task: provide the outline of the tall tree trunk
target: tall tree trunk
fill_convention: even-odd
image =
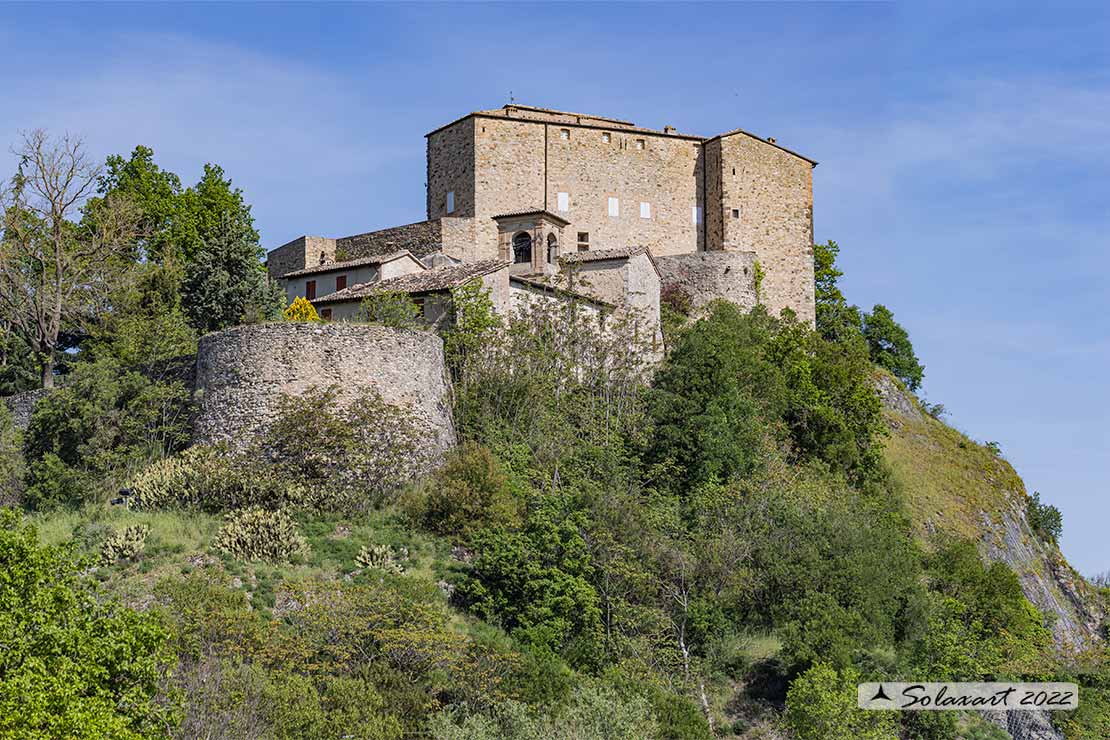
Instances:
[[[54,375],[55,361],[53,351],[42,356],[42,388],[47,389],[54,389]]]

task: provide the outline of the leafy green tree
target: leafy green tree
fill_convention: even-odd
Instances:
[[[465,362],[467,357],[478,352],[482,346],[490,340],[493,332],[502,324],[495,312],[489,289],[484,289],[482,281],[474,280],[452,290],[452,309],[453,319],[450,326],[444,331],[445,352],[449,365],[457,372]]]
[[[893,712],[864,711],[858,708],[856,687],[860,680],[859,674],[849,667],[840,672],[825,663],[818,663],[792,682],[787,697],[786,721],[800,740],[896,740],[898,736],[898,725]]]
[[[374,293],[363,300],[360,312],[362,318],[368,322],[395,328],[417,328],[421,326],[421,310],[407,293],[395,291],[383,291]]]
[[[424,486],[423,495],[413,515],[428,530],[446,536],[465,539],[484,526],[513,526],[519,524],[520,508],[498,463],[488,448],[467,441],[459,450],[452,454],[444,466],[436,471],[430,482]]]
[[[129,158],[113,154],[107,158],[103,174],[97,180],[100,198],[125,196],[138,206],[141,214],[138,222],[141,247],[146,258],[157,262],[182,256],[183,252],[179,250],[180,234],[183,218],[181,196],[183,191],[180,179],[174,173],[163,170],[154,162],[153,149],[140,145],[135,147]]]
[[[10,322],[0,321],[0,396],[7,396],[37,388],[41,380],[35,357],[28,344],[18,333],[10,330]]]
[[[0,604],[0,642],[5,648],[0,654],[0,738],[116,738],[131,739],[168,737],[177,720],[176,704],[159,698],[159,686],[173,662],[168,647],[169,633],[153,615],[139,613],[102,599],[89,582],[78,575],[79,567],[65,548],[40,545],[34,527],[22,524],[14,511],[0,510]]]
[[[862,319],[858,307],[849,306],[837,282],[843,273],[836,265],[836,260],[839,255],[840,247],[835,241],[830,240],[824,244],[814,244],[814,263],[816,323],[817,331],[830,340],[841,339],[861,331]]]
[[[912,390],[918,390],[924,375],[924,368],[914,353],[913,346],[905,329],[895,321],[892,312],[883,305],[875,305],[871,313],[864,315],[862,333],[868,345],[872,361],[891,372]]]
[[[1039,492],[1035,492],[1027,499],[1026,514],[1029,524],[1038,535],[1053,544],[1057,543],[1062,533],[1063,522],[1060,510],[1053,505],[1042,503]]]
[[[202,333],[224,329],[248,321],[279,319],[285,306],[285,293],[276,285],[271,285],[261,262],[263,251],[247,212],[246,216],[224,213],[216,224],[207,223],[187,265],[182,290],[183,309],[192,326]]]

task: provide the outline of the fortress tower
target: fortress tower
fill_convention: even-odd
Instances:
[[[471,113],[427,134],[427,218],[460,237],[444,250],[467,262],[499,257],[497,215],[542,209],[565,219],[563,254],[579,250],[645,247],[656,257],[723,251],[753,252],[764,274],[760,298],[773,313],[789,307],[807,322],[814,319],[812,257],[813,219],[812,172],[815,161],[739,129],[707,139],[664,128],[661,132],[621,120],[509,104],[503,108]]]

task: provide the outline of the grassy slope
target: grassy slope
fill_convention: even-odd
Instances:
[[[1053,619],[1057,641],[1061,646],[1080,647],[1089,640],[1101,616],[1100,596],[1069,566],[1056,546],[1044,543],[1032,533],[1025,520],[1027,494],[1024,484],[1011,465],[987,447],[921,412],[915,401],[909,401],[918,412],[910,415],[887,408],[886,414],[891,433],[885,441],[885,458],[899,483],[917,535],[923,539],[936,532],[953,534],[975,540],[988,558],[1005,562],[1019,575],[1027,598]]]

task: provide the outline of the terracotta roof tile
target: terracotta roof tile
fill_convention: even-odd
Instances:
[[[313,304],[342,302],[362,299],[374,293],[384,292],[421,293],[443,291],[458,287],[474,278],[483,276],[507,267],[510,263],[499,260],[486,260],[477,262],[444,266],[368,283],[357,284],[315,300]]]
[[[399,250],[387,254],[372,256],[337,262],[326,263],[297,270],[278,276],[282,279],[354,268],[370,265],[383,264],[404,256],[413,257],[408,250]]]

